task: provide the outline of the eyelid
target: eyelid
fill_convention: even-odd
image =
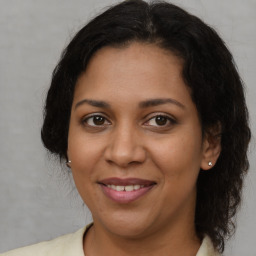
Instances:
[[[146,121],[143,123],[145,124],[149,122],[151,120],[159,116],[164,117],[172,124],[170,125],[178,123],[177,122],[177,121],[174,117],[169,114],[161,112],[156,113],[150,114],[146,116]],[[165,125],[161,126],[159,125],[155,127],[161,127],[163,128],[169,125]],[[152,125],[147,125],[150,126]]]
[[[171,126],[177,123],[177,122],[176,118],[175,118],[169,114],[161,112],[157,112],[155,113],[151,113],[147,115],[144,119],[144,120],[146,119],[147,120],[142,122],[144,123],[142,125],[148,126],[162,128],[160,127],[165,128],[169,126]],[[94,113],[88,114],[81,118],[81,124],[84,126],[91,127],[95,127],[102,128],[112,124],[108,117],[107,117],[105,113],[98,112]],[[151,121],[153,119],[160,116],[166,118],[168,121],[169,122],[165,125],[148,125],[147,123]],[[107,124],[105,123],[101,125],[89,125],[87,122],[87,120],[96,116],[100,116],[100,117],[104,118],[104,122],[107,122]]]
[[[83,117],[82,116],[81,122],[84,126],[86,122],[86,121],[90,119],[91,118],[96,117],[94,116],[99,116],[105,119],[105,121],[109,122],[108,123],[107,125],[108,125],[111,124],[111,123],[104,113],[98,112],[96,113],[88,114]],[[89,125],[87,124],[88,127],[102,127],[106,126],[106,125],[106,124],[101,125],[97,125],[93,126],[94,125]]]

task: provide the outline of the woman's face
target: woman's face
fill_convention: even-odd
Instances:
[[[202,138],[202,132],[197,110],[191,98],[189,91],[181,76],[182,61],[170,53],[161,49],[156,46],[139,43],[133,43],[127,47],[123,48],[106,47],[98,51],[90,61],[86,71],[79,78],[75,89],[70,122],[68,142],[68,157],[72,161],[71,166],[76,186],[82,198],[91,211],[95,225],[99,229],[124,237],[141,237],[171,228],[186,228],[194,223],[194,213],[196,197],[196,183],[200,168],[207,169],[207,154],[208,142]]]

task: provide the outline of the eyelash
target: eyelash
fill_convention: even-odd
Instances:
[[[173,118],[168,115],[159,113],[157,114],[156,114],[143,123],[143,125],[148,126],[150,126],[156,128],[167,128],[177,123],[177,121]],[[111,125],[111,123],[105,116],[100,113],[95,113],[82,119],[82,124],[87,127],[90,128],[104,128],[109,125]],[[164,118],[167,124],[159,125],[149,125],[149,122],[157,118],[159,118],[157,117]],[[93,123],[94,122],[93,118],[101,118],[103,122],[103,124],[98,125],[96,124],[93,125],[88,123],[88,122],[91,118]],[[106,121],[107,123],[106,125],[105,123]],[[155,122],[156,124],[156,119]]]
[[[106,124],[98,125],[92,125],[88,124],[88,120],[92,119],[92,123],[93,121],[93,119],[96,118],[102,118],[104,120],[104,124],[106,121],[108,122],[107,126],[108,125],[112,123],[108,121],[108,119],[101,114],[99,113],[95,113],[97,114],[93,114],[82,119],[82,124],[88,127],[98,128],[102,128],[107,125],[104,125]]]
[[[149,122],[155,119],[154,123],[158,122],[156,120],[156,118],[160,117],[158,118],[164,118],[166,122],[166,124],[161,125],[157,124],[159,125],[152,125],[152,127],[163,128],[168,128],[168,127],[173,125],[177,123],[177,121],[173,118],[168,115],[162,114],[158,113],[160,114],[156,114],[149,119],[149,120],[145,122],[147,123],[143,123],[147,126],[151,126],[147,124],[149,123]]]

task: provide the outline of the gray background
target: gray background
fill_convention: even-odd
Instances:
[[[40,128],[42,121],[42,106],[50,81],[51,73],[57,61],[62,50],[77,30],[104,7],[117,1],[111,0],[72,0],[0,0],[0,132],[0,248],[0,252],[55,237],[79,229],[91,220],[90,214],[82,202],[74,188],[70,173],[61,171],[66,167],[61,167],[56,160],[49,158],[41,144],[40,137]],[[171,2],[178,4],[200,17],[207,23],[215,27],[232,51],[247,89],[247,99],[251,117],[251,125],[253,133],[255,132],[256,94],[256,62],[256,0],[175,0]],[[225,255],[240,256],[251,256],[256,255],[255,242],[256,219],[255,215],[256,211],[255,197],[256,193],[255,154],[255,142],[251,142],[250,155],[251,168],[246,180],[243,205],[238,217],[238,226],[236,234],[228,243]]]

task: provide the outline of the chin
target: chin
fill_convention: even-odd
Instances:
[[[109,217],[104,216],[104,220],[100,220],[101,225],[105,226],[105,229],[109,232],[116,235],[121,237],[133,239],[136,238],[140,238],[146,236],[151,229],[152,224],[149,217],[151,215],[145,217],[144,213],[138,215],[133,212],[130,209],[130,214],[118,213],[111,214]]]

